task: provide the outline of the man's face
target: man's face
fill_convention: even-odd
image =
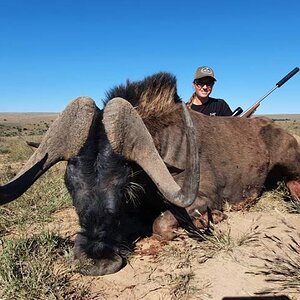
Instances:
[[[214,81],[212,78],[208,77],[203,77],[205,78],[197,79],[193,82],[195,83],[193,83],[196,95],[200,98],[208,98],[212,91],[214,83]]]

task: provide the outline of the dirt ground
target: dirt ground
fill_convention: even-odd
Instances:
[[[291,238],[300,243],[298,231],[300,223],[300,216],[296,214],[287,214],[276,209],[272,211],[250,212],[229,212],[227,220],[215,226],[215,234],[212,240],[201,242],[188,237],[183,231],[176,240],[169,242],[160,242],[151,237],[138,241],[134,253],[125,267],[115,274],[98,277],[75,275],[74,284],[88,284],[96,299],[222,299],[226,297],[245,297],[261,295],[285,295],[293,299],[300,299],[299,286],[300,282],[295,282],[295,278],[286,275],[276,277],[273,273],[277,270],[284,272],[285,259],[289,258],[299,260],[299,254],[292,251],[289,245],[293,244]],[[74,236],[77,229],[77,216],[71,208],[57,214],[56,219],[52,225],[62,234],[68,236]],[[264,259],[270,259],[269,264]],[[266,281],[269,279],[275,279],[275,281]],[[296,283],[296,289],[292,283]],[[268,275],[262,272],[271,273]]]

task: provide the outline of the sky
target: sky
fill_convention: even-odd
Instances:
[[[162,70],[176,75],[178,94],[186,102],[193,92],[192,81],[197,67],[208,65],[214,69],[217,80],[211,96],[225,99],[233,110],[239,106],[245,110],[272,89],[279,80],[296,67],[300,67],[300,0],[227,0],[201,1],[153,0],[149,1],[137,0],[97,0],[0,0],[0,112],[61,112],[69,102],[79,96],[93,97],[100,109],[107,90],[128,80],[139,80]],[[263,101],[257,113],[266,114],[300,113],[300,71],[285,84],[276,90]]]

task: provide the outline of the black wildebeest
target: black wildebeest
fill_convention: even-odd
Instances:
[[[199,215],[204,214],[208,206],[216,215],[221,212],[225,201],[238,207],[252,203],[261,193],[265,186],[271,186],[281,178],[285,179],[293,197],[297,199],[300,195],[300,157],[297,141],[288,133],[265,118],[252,118],[222,117],[214,118],[190,111],[191,120],[177,93],[175,77],[167,73],[159,73],[138,82],[128,82],[107,92],[107,100],[103,110],[99,110],[90,98],[81,97],[71,103],[49,129],[39,147],[16,177],[7,184],[0,187],[0,203],[4,204],[17,198],[29,188],[39,176],[60,160],[68,160],[65,181],[78,214],[81,230],[77,236],[74,247],[75,257],[86,256],[94,260],[94,264],[85,273],[96,275],[108,274],[118,271],[124,263],[120,249],[123,238],[123,230],[127,225],[129,219],[139,217],[154,222],[153,228],[156,233],[171,239],[174,235],[173,229],[179,224],[167,208],[184,207],[197,227]],[[136,192],[140,203],[134,206],[126,198],[131,187],[136,183],[144,188],[144,193]],[[171,207],[165,204],[165,199],[172,203]]]

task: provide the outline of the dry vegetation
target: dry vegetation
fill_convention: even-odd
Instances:
[[[291,202],[285,185],[281,182],[275,191],[265,192],[258,203],[247,212],[231,212],[229,206],[227,212],[229,218],[208,235],[198,236],[199,239],[190,239],[182,230],[178,239],[169,243],[162,243],[150,237],[139,241],[127,267],[116,274],[96,278],[80,276],[76,271],[77,266],[72,260],[72,245],[78,226],[72,203],[63,182],[64,163],[60,163],[49,171],[39,180],[18,200],[10,204],[0,207],[0,299],[221,299],[225,296],[287,295],[292,299],[299,299],[300,289],[300,248],[299,217],[300,207],[297,202]],[[0,183],[5,183],[14,176],[24,162],[32,153],[33,149],[26,145],[26,140],[40,141],[42,136],[56,116],[55,114],[2,114],[0,116]],[[300,136],[300,116],[296,115],[271,116],[292,133]]]
[[[9,137],[10,136],[20,136],[20,135],[24,136],[43,135],[47,130],[51,124],[56,118],[59,115],[56,113],[0,113],[0,137],[5,136]]]

